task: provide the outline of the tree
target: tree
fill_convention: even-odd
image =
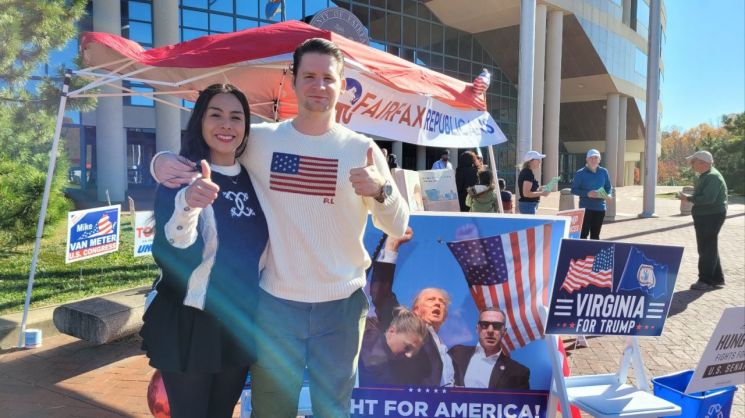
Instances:
[[[77,33],[77,23],[84,14],[87,0],[0,0],[0,43],[2,50],[0,57],[0,214],[0,244],[16,243],[32,239],[40,206],[60,95],[61,77],[47,77],[38,79],[38,90],[29,89],[29,80],[35,68],[47,61],[50,51],[64,47]],[[47,222],[52,222],[61,218],[68,206],[63,194],[66,176],[65,159],[57,157],[61,167],[57,167],[47,214]],[[81,108],[91,107],[92,101],[80,101],[72,105]]]

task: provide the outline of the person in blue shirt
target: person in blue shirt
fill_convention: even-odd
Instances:
[[[452,169],[452,165],[449,160],[450,153],[448,149],[444,149],[441,153],[440,159],[439,159],[432,165],[432,170],[445,169]]]
[[[585,213],[580,237],[585,240],[589,233],[590,239],[599,240],[599,237],[606,211],[606,199],[611,199],[612,188],[609,175],[606,169],[600,166],[601,156],[599,151],[595,149],[590,149],[586,155],[586,165],[577,171],[573,179],[571,189],[572,194],[579,196],[579,207],[585,209]],[[602,188],[606,196],[598,190]]]

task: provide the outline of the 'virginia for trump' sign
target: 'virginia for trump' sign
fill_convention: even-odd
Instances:
[[[668,312],[683,251],[682,247],[620,243],[605,241],[564,239],[561,245],[546,330],[547,334],[616,335],[637,335],[660,336]]]

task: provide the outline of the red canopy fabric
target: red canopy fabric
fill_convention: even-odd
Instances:
[[[291,60],[291,55],[298,44],[307,39],[317,37],[334,41],[342,49],[348,67],[356,68],[382,84],[403,92],[427,95],[456,108],[485,111],[484,95],[475,93],[471,84],[453,78],[360,43],[350,40],[332,32],[316,28],[299,21],[288,21],[268,26],[224,34],[206,36],[177,44],[146,50],[137,43],[113,34],[93,32],[83,33],[81,44],[84,61],[88,66],[99,66],[103,69],[125,73],[146,67],[151,67],[137,76],[143,79],[173,82],[179,82],[203,75],[216,69],[225,68],[224,73],[185,83],[180,88],[199,90],[215,82],[230,82],[245,90],[250,85],[265,84],[263,94],[253,96],[256,103],[279,100],[291,107],[295,104],[291,88],[285,87],[280,97],[280,86],[267,82],[266,66],[257,66],[257,61],[288,64]],[[133,59],[132,64],[120,69],[121,63],[114,63],[123,58]],[[156,89],[166,90],[170,88],[153,84]],[[279,118],[292,116],[295,112],[288,112]],[[258,111],[262,116],[269,116],[266,111]],[[195,95],[184,95],[185,98],[195,99]]]

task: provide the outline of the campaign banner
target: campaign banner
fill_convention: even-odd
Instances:
[[[117,251],[119,246],[120,204],[98,208],[68,212],[68,228],[65,262],[69,263],[82,260]]]
[[[659,336],[663,329],[674,291],[674,287],[684,247],[610,242],[610,241],[566,239],[562,241],[550,305],[546,333],[568,335],[632,335]]]
[[[584,217],[585,213],[585,208],[581,208],[579,209],[575,209],[560,211],[555,214],[558,216],[565,216],[570,217],[571,220],[568,238],[575,239],[579,239],[581,235],[581,231]]]
[[[422,196],[424,208],[427,211],[454,212],[460,212],[460,208],[455,180],[455,174],[453,169],[443,169],[441,170],[427,170],[419,171],[419,180],[422,191]]]
[[[135,212],[134,221],[134,257],[138,257],[142,256],[151,255],[152,251],[152,245],[154,238],[155,229],[154,228],[154,222],[155,220],[153,211],[141,211]]]
[[[472,418],[476,417],[489,418],[543,418],[547,416],[546,409],[549,395],[547,391],[527,391],[517,392],[467,388],[361,388],[355,389],[351,403],[351,417],[429,417]]]
[[[386,237],[368,221],[364,240],[373,262],[366,289],[371,301],[359,360],[358,385],[353,394],[353,416],[358,417],[446,417],[545,417],[552,370],[543,336],[543,325],[539,312],[547,306],[561,240],[568,229],[569,221],[566,217],[495,214],[455,214],[422,212],[412,214],[409,223],[413,233],[401,240]],[[411,313],[428,325],[424,338],[410,329]],[[409,317],[401,313],[400,307],[409,308]]]
[[[710,339],[687,387],[685,393],[690,394],[730,386],[745,384],[745,307],[731,307],[725,309]]]
[[[345,70],[346,89],[341,95],[336,106],[336,121],[355,131],[393,139],[417,145],[447,148],[475,148],[507,142],[506,138],[492,117],[488,112],[456,108],[420,94],[407,93],[387,87],[348,66]]]

